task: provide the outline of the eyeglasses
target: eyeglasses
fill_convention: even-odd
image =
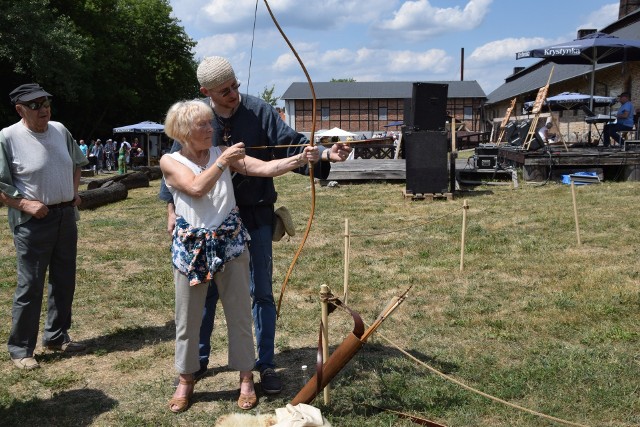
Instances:
[[[44,107],[45,108],[49,108],[51,105],[51,101],[47,99],[47,100],[40,102],[35,102],[35,101],[28,103],[21,103],[19,104],[25,106],[31,110],[35,111],[40,109]]]
[[[231,94],[232,91],[237,92],[241,84],[240,82],[236,81],[236,83],[235,83],[229,87],[221,91],[220,91],[216,93],[222,97],[226,97]]]

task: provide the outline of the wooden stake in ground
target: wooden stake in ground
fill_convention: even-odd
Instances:
[[[344,292],[343,297],[345,304],[347,304],[348,298],[349,271],[350,257],[350,241],[349,226],[349,222],[348,218],[345,218],[344,251],[344,277],[343,281],[344,287]]]
[[[467,217],[467,212],[469,207],[466,198],[463,203],[463,216],[461,236],[461,240],[460,263],[460,271],[462,272],[464,268],[464,256],[465,244]]]
[[[573,205],[575,224],[576,228],[577,244],[581,246],[581,241],[580,234],[578,217],[577,204],[576,200],[575,185],[573,179],[571,179],[571,189]]]
[[[323,360],[329,360],[329,354],[328,323],[329,312],[328,307],[328,298],[331,293],[329,287],[325,284],[323,284],[320,291],[321,301],[322,329],[322,334],[323,338],[322,347]],[[324,404],[327,405],[330,403],[329,387],[328,383],[324,388],[323,392],[324,400]]]

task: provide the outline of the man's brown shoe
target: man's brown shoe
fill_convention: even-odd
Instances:
[[[17,368],[25,370],[30,370],[35,369],[40,367],[39,363],[37,362],[35,358],[31,356],[31,357],[18,358],[12,359],[12,361]]]

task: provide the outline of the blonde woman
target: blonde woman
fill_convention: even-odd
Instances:
[[[244,410],[252,409],[257,403],[252,371],[255,361],[252,328],[249,255],[247,248],[250,237],[239,216],[234,196],[230,170],[247,175],[266,177],[278,176],[310,162],[319,161],[319,150],[315,147],[307,147],[297,156],[265,162],[245,155],[244,143],[238,143],[229,147],[212,146],[213,130],[212,126],[213,112],[207,104],[195,100],[178,102],[169,109],[165,123],[165,132],[169,137],[180,141],[182,147],[179,151],[162,156],[160,164],[166,184],[173,197],[177,218],[172,240],[172,259],[174,268],[176,341],[175,366],[179,376],[179,384],[169,404],[170,410],[176,413],[186,410],[189,406],[194,388],[193,373],[200,369],[198,352],[199,332],[208,284],[212,280],[217,288],[227,320],[229,348],[228,353],[228,367],[240,371],[240,395],[237,405]]]

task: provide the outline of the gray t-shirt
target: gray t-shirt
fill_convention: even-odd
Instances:
[[[83,166],[88,162],[64,125],[58,122],[50,121],[47,130],[42,133],[32,132],[21,121],[13,125],[3,129],[0,138],[0,190],[12,197],[21,197],[31,200],[37,200],[47,205],[70,201],[74,200],[75,190],[73,179],[76,167]],[[11,227],[28,220],[29,216],[15,211],[9,218]]]

